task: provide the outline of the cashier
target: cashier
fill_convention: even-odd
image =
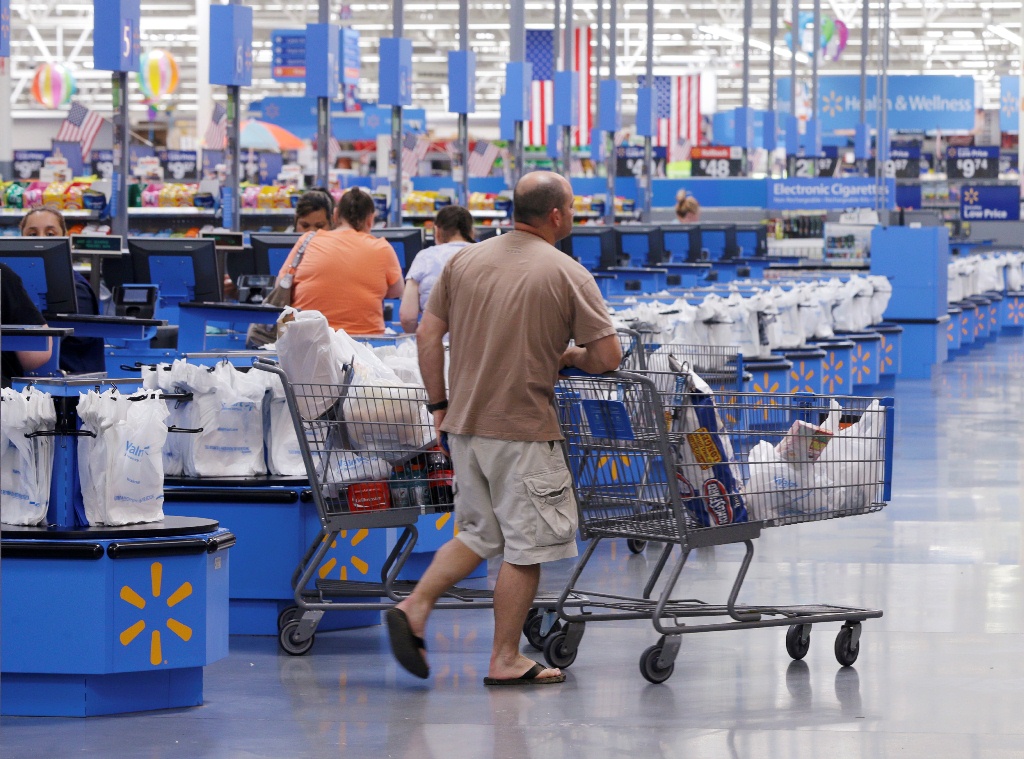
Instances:
[[[681,223],[698,223],[700,216],[700,205],[694,196],[689,194],[685,190],[680,189],[676,197],[676,203],[675,210],[677,221]]]
[[[0,263],[0,325],[45,325],[45,321],[25,289],[20,277],[8,265]],[[46,349],[41,351],[1,351],[0,358],[2,365],[2,387],[10,387],[12,377],[24,376],[26,372],[39,368],[48,361],[51,355],[52,346],[48,337]]]
[[[60,368],[69,374],[105,372],[104,344],[102,338],[68,337],[61,342]],[[67,225],[61,212],[52,206],[38,206],[29,210],[23,217],[20,224],[20,235],[27,237],[67,237]],[[74,274],[78,307],[77,313],[83,315],[99,315],[99,301],[86,278],[76,271]]]

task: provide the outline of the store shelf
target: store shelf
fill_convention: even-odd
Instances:
[[[94,220],[99,218],[100,213],[96,211],[76,210],[62,211],[63,216],[67,219],[86,220]],[[0,209],[0,219],[13,219],[20,220],[24,215],[25,209],[12,209]]]
[[[504,211],[474,210],[470,212],[474,219],[504,219],[508,218],[508,213]],[[402,218],[412,220],[433,220],[436,216],[436,211],[431,213],[411,213],[403,211]]]
[[[130,207],[127,214],[131,217],[163,217],[214,218],[217,214],[216,210],[192,207]]]

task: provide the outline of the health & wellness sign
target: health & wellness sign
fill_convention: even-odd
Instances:
[[[888,80],[888,128],[895,130],[970,130],[974,128],[975,116],[975,81],[971,76],[890,76]],[[818,117],[824,132],[854,129],[860,120],[860,76],[835,75],[819,77]],[[867,82],[866,121],[874,126],[879,102],[876,79],[871,76]],[[782,78],[779,82],[779,110],[785,112],[790,109],[790,78]],[[798,97],[798,108],[809,108],[810,103],[802,104]]]
[[[770,210],[840,210],[854,208],[874,208],[878,189],[873,178],[849,178],[841,180],[826,178],[819,179],[802,179],[768,180],[768,190],[767,205]],[[887,179],[884,186],[885,206],[890,209],[895,207],[895,183],[893,179]]]

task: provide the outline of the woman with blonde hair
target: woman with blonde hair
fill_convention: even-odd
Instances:
[[[676,199],[675,214],[679,223],[698,223],[700,215],[700,206],[694,196],[687,193],[685,189],[680,189],[677,194]]]

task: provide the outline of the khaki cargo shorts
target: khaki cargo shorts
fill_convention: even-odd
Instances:
[[[483,559],[502,555],[508,563],[519,565],[537,564],[578,556],[575,538],[578,523],[578,513],[570,475],[560,442],[507,441],[468,435],[449,435],[455,478],[455,517],[459,531],[457,538]]]

